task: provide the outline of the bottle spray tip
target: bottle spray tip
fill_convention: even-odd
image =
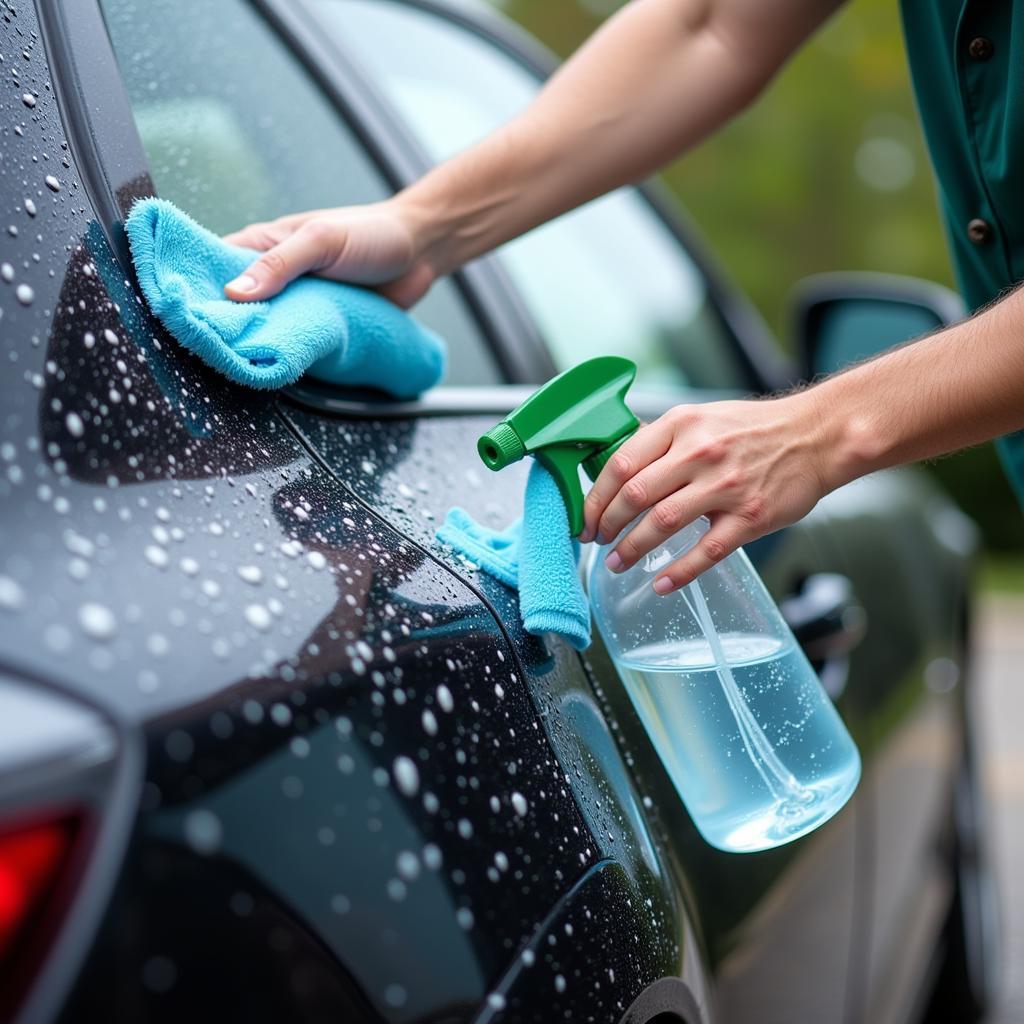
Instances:
[[[483,462],[492,470],[497,471],[523,458],[527,453],[526,447],[514,429],[506,421],[502,421],[478,439],[478,451]]]

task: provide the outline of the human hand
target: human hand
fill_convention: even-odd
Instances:
[[[418,241],[414,218],[394,199],[374,204],[312,211],[285,216],[269,222],[252,224],[225,237],[226,241],[264,253],[241,275],[225,286],[226,296],[239,302],[266,299],[281,291],[290,281],[306,273],[352,283],[374,286],[381,294],[403,308],[411,306],[426,292],[437,276]]]
[[[676,407],[636,433],[615,452],[593,485],[584,505],[585,527],[580,539],[610,542],[641,513],[648,512],[609,553],[605,562],[614,573],[624,571],[700,515],[708,516],[712,526],[694,548],[660,572],[652,583],[657,593],[669,593],[688,583],[742,545],[802,518],[839,481],[830,483],[820,414],[811,390],[772,400],[727,401]]]

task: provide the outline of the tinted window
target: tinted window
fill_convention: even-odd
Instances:
[[[709,298],[706,282],[679,242],[636,190],[623,189],[542,227],[503,248],[500,255],[563,369],[594,354],[625,354],[639,363],[641,380],[648,384],[691,384],[704,387],[742,387],[745,383],[725,328]],[[541,84],[533,72],[477,34],[428,12],[387,0],[317,0],[316,9],[377,82],[431,157],[439,161],[459,151],[517,113],[535,96]]]
[[[247,223],[307,209],[380,200],[390,190],[352,132],[298,62],[249,4],[236,0],[103,0],[104,12],[157,189],[211,229],[223,233]],[[492,383],[499,379],[498,369],[450,280],[436,286],[415,312],[447,338],[452,348],[448,382],[455,384]]]

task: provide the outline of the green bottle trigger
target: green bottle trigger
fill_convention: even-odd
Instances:
[[[568,512],[571,536],[579,536],[584,526],[583,506],[584,496],[579,477],[580,465],[592,482],[618,447],[639,428],[639,421],[626,404],[625,396],[636,375],[636,365],[628,359],[614,356],[603,356],[588,360],[554,377],[493,428],[479,438],[477,446],[481,459],[492,471],[498,471],[528,455],[534,456],[553,475]]]

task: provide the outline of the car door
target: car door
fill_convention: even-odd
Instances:
[[[626,189],[542,228],[500,251],[497,256],[523,305],[533,315],[559,369],[601,352],[625,354],[638,361],[640,384],[633,403],[644,415],[656,415],[671,404],[750,390],[757,378],[750,353],[738,344],[711,281],[641,194]],[[856,804],[818,834],[793,848],[736,859],[709,850],[697,837],[636,719],[599,644],[584,660],[621,737],[629,737],[630,762],[677,861],[701,925],[717,975],[720,1019],[745,1020],[755,1011],[774,1021],[842,1020],[855,920]],[[425,4],[365,3],[360,0],[322,0],[309,8],[343,48],[342,59],[363,72],[429,159],[441,159],[514,113],[537,92],[539,77],[476,26],[462,5],[459,18],[445,19]],[[440,482],[443,499],[433,499],[429,489],[403,494],[399,482],[384,480],[385,504],[397,508],[422,544],[431,544],[434,524],[454,498],[485,522],[501,523],[508,513],[493,502],[472,457],[474,433],[494,420],[467,422],[468,433],[447,450],[441,444],[442,428],[420,424],[416,436],[436,438],[410,460],[423,480]],[[822,516],[754,547],[751,552],[777,596],[792,594],[811,576],[836,567]],[[346,458],[331,424],[305,420],[313,442],[333,460]]]

